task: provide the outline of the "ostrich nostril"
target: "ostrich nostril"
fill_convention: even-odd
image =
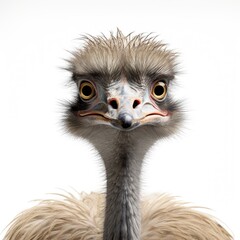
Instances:
[[[140,103],[140,100],[136,100],[138,99],[134,100],[133,104],[132,108],[133,107],[134,110],[139,104],[140,106],[141,101]]]
[[[118,103],[116,99],[112,99],[109,101],[109,105],[114,109],[118,109]]]

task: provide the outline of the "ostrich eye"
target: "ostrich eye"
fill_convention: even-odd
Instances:
[[[163,100],[165,97],[167,93],[167,88],[166,83],[165,83],[161,81],[158,82],[153,85],[152,91],[151,93],[154,99],[159,100]]]
[[[80,97],[84,100],[89,100],[93,98],[96,94],[95,88],[92,83],[85,81],[81,83],[80,86]]]

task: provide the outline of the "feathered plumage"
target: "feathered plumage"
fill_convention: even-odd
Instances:
[[[63,200],[45,200],[41,202],[36,206],[25,211],[18,216],[13,222],[4,240],[96,240],[103,240],[103,226],[105,202],[105,194],[92,193],[88,195],[83,193],[78,197],[71,195],[62,195]],[[178,201],[174,198],[167,195],[152,195],[144,198],[141,202],[141,212],[142,216],[141,225],[142,231],[140,240],[228,240],[232,239],[229,233],[217,223],[215,219],[208,215],[201,213],[197,210]]]
[[[72,71],[72,79],[78,91],[75,100],[69,104],[64,121],[68,131],[75,135],[86,139],[94,145],[102,159],[106,170],[107,194],[96,194],[85,195],[78,199],[71,195],[65,196],[63,200],[46,200],[20,214],[12,223],[4,240],[101,240],[184,240],[231,240],[232,238],[228,232],[218,224],[215,219],[181,203],[166,195],[156,195],[140,200],[140,178],[144,157],[147,152],[156,141],[173,133],[179,128],[182,119],[181,105],[173,99],[169,90],[177,72],[176,67],[176,53],[167,49],[165,44],[148,35],[141,34],[137,35],[130,34],[125,36],[119,29],[116,35],[94,37],[90,36],[84,37],[84,46],[73,53],[68,70]]]
[[[82,38],[84,41],[84,46],[73,53],[73,57],[70,61],[69,71],[80,74],[102,72],[110,76],[114,76],[119,73],[126,73],[134,72],[140,75],[151,73],[169,75],[173,76],[175,74],[177,64],[176,59],[177,54],[168,50],[166,44],[156,41],[156,37],[152,37],[149,35],[140,34],[136,35],[130,34],[125,36],[119,29],[116,35],[112,34],[108,38],[104,35],[98,36],[85,36]]]

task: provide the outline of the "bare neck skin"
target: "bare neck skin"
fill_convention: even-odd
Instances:
[[[152,142],[141,144],[142,140],[138,138],[131,133],[119,132],[114,137],[110,135],[107,140],[103,138],[100,142],[95,138],[94,144],[102,157],[104,162],[106,171],[107,187],[106,205],[104,227],[104,240],[139,240],[141,232],[140,221],[141,221],[140,212],[140,203],[139,199],[140,191],[140,180],[143,158]]]

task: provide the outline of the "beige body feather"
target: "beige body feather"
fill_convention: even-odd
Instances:
[[[8,231],[4,240],[101,240],[103,237],[103,224],[104,216],[105,194],[92,193],[88,195],[83,194],[78,198],[71,195],[64,195],[62,200],[45,200],[41,202],[36,206],[24,211],[13,221]],[[214,218],[208,215],[202,213],[178,201],[174,198],[166,195],[154,195],[144,198],[141,202],[141,212],[142,216],[141,227],[142,228],[141,235],[142,240],[205,240],[229,240],[233,238],[230,235],[224,228],[220,226]]]

